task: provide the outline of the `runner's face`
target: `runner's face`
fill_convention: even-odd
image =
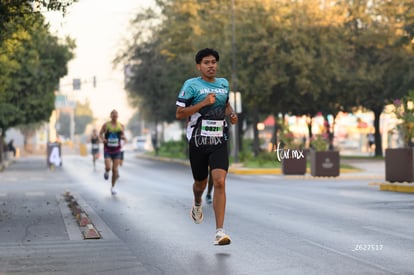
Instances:
[[[113,121],[117,120],[118,116],[118,113],[116,111],[112,111],[114,112],[111,112],[111,118]]]
[[[216,58],[214,56],[210,55],[210,56],[205,57],[202,59],[200,64],[196,64],[198,69],[201,73],[202,78],[205,80],[210,81],[214,80],[215,76],[216,76],[217,64]]]

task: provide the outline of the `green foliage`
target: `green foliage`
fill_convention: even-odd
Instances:
[[[54,0],[47,3],[43,1],[12,1],[0,0],[0,119],[0,128],[4,132],[9,128],[15,126],[34,123],[48,120],[54,107],[54,93],[60,78],[67,74],[67,63],[73,56],[72,51],[75,44],[69,38],[63,43],[49,33],[48,27],[41,13],[34,12],[31,3],[43,5],[49,9],[62,10],[73,1],[62,2]]]
[[[313,136],[310,141],[311,148],[315,150],[316,151],[328,151],[329,147],[329,142],[328,138],[321,134],[319,134],[314,136]]]
[[[70,129],[70,125],[71,121],[70,114],[66,113],[60,113],[57,123],[58,123],[59,127],[57,131],[57,134],[68,138],[71,136]]]
[[[79,115],[75,116],[75,133],[73,134],[79,135],[85,133],[86,127],[89,124],[93,121],[93,117],[92,117],[88,115]]]
[[[397,5],[392,1],[329,1],[321,8],[320,0],[294,1],[287,0],[273,1],[235,1],[235,6],[231,7],[231,1],[199,0],[195,1],[181,0],[172,1],[158,0],[159,11],[149,10],[137,15],[131,27],[135,33],[127,47],[117,60],[133,64],[133,75],[126,86],[134,102],[142,111],[144,118],[156,121],[172,121],[175,117],[175,99],[184,80],[195,75],[193,56],[197,50],[203,47],[216,47],[221,55],[218,75],[229,78],[232,89],[241,90],[245,116],[248,123],[257,123],[256,119],[263,114],[274,113],[305,114],[312,117],[318,112],[335,115],[342,110],[348,111],[361,106],[380,114],[387,100],[405,95],[414,84],[414,52],[411,44],[414,22],[412,14],[414,3],[410,0]]]
[[[412,89],[408,95],[404,97],[400,100],[398,99],[394,101],[394,113],[399,121],[397,128],[402,134],[404,141],[405,146],[409,146],[411,144],[414,137],[414,92]]]
[[[187,141],[183,140],[181,141],[168,141],[161,144],[159,148],[158,156],[165,157],[180,159],[187,159],[188,157],[186,154],[186,152],[188,145]]]
[[[274,153],[266,152],[262,152],[256,157],[247,159],[243,161],[243,165],[244,167],[253,168],[281,168],[281,164],[278,160],[277,162],[277,157]]]
[[[79,135],[84,134],[87,126],[89,124],[94,120],[92,111],[90,107],[90,103],[88,101],[83,104],[79,102],[76,102],[76,105],[74,117],[74,122],[75,126],[74,133],[75,135]],[[60,112],[58,119],[59,128],[57,133],[66,137],[71,137],[70,129],[71,119],[69,112]]]
[[[142,131],[142,128],[140,116],[139,112],[135,112],[127,123],[126,128],[130,130],[132,135],[133,136],[137,136],[141,135]]]
[[[90,104],[88,100],[84,103],[77,102],[76,104],[75,115],[75,133],[73,134],[79,135],[85,133],[86,128],[88,124],[90,124],[94,120],[93,116],[93,112],[91,108],[90,109]]]
[[[254,139],[244,139],[243,144],[245,145],[239,155],[239,160],[245,167],[258,168],[271,168],[280,167],[280,163],[277,160],[277,155],[273,152],[262,151],[256,156],[254,156],[253,151],[253,147]],[[232,155],[230,156],[231,163],[233,161]]]
[[[244,166],[254,168],[271,168],[280,167],[280,164],[277,160],[275,153],[271,152],[262,152],[256,157],[253,156],[252,150],[247,149],[240,152],[240,160]],[[163,157],[178,159],[182,159],[187,160],[188,158],[187,152],[188,144],[187,140],[184,139],[180,141],[170,141],[162,143],[159,148],[158,156]],[[252,142],[251,138],[244,141],[251,145],[245,146],[248,148],[252,146]],[[230,157],[230,162],[233,162],[231,155]]]

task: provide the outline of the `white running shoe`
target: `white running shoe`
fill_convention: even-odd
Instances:
[[[112,195],[116,195],[117,193],[114,187],[111,188],[111,193]]]
[[[190,215],[194,222],[194,223],[199,224],[203,221],[203,215],[201,203],[199,206],[196,206],[194,203],[193,206],[191,210]]]
[[[225,233],[223,229],[218,229],[216,232],[213,243],[215,245],[229,245],[231,243],[231,239],[230,236]]]
[[[104,179],[107,180],[108,180],[109,176],[109,173],[108,172],[104,172]]]

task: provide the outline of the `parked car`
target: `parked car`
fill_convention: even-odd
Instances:
[[[139,151],[146,151],[148,148],[148,141],[147,136],[136,136],[135,138],[134,136],[133,142],[134,146],[134,150]]]

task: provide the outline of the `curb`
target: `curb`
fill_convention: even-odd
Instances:
[[[256,168],[252,169],[250,168],[232,168],[230,167],[228,171],[229,173],[241,175],[257,175],[264,174],[277,175],[281,175],[282,173],[281,169],[279,168],[267,168],[269,169],[263,168]]]
[[[410,193],[414,193],[414,184],[410,183],[381,183],[379,186],[380,191],[389,191],[393,192]]]

